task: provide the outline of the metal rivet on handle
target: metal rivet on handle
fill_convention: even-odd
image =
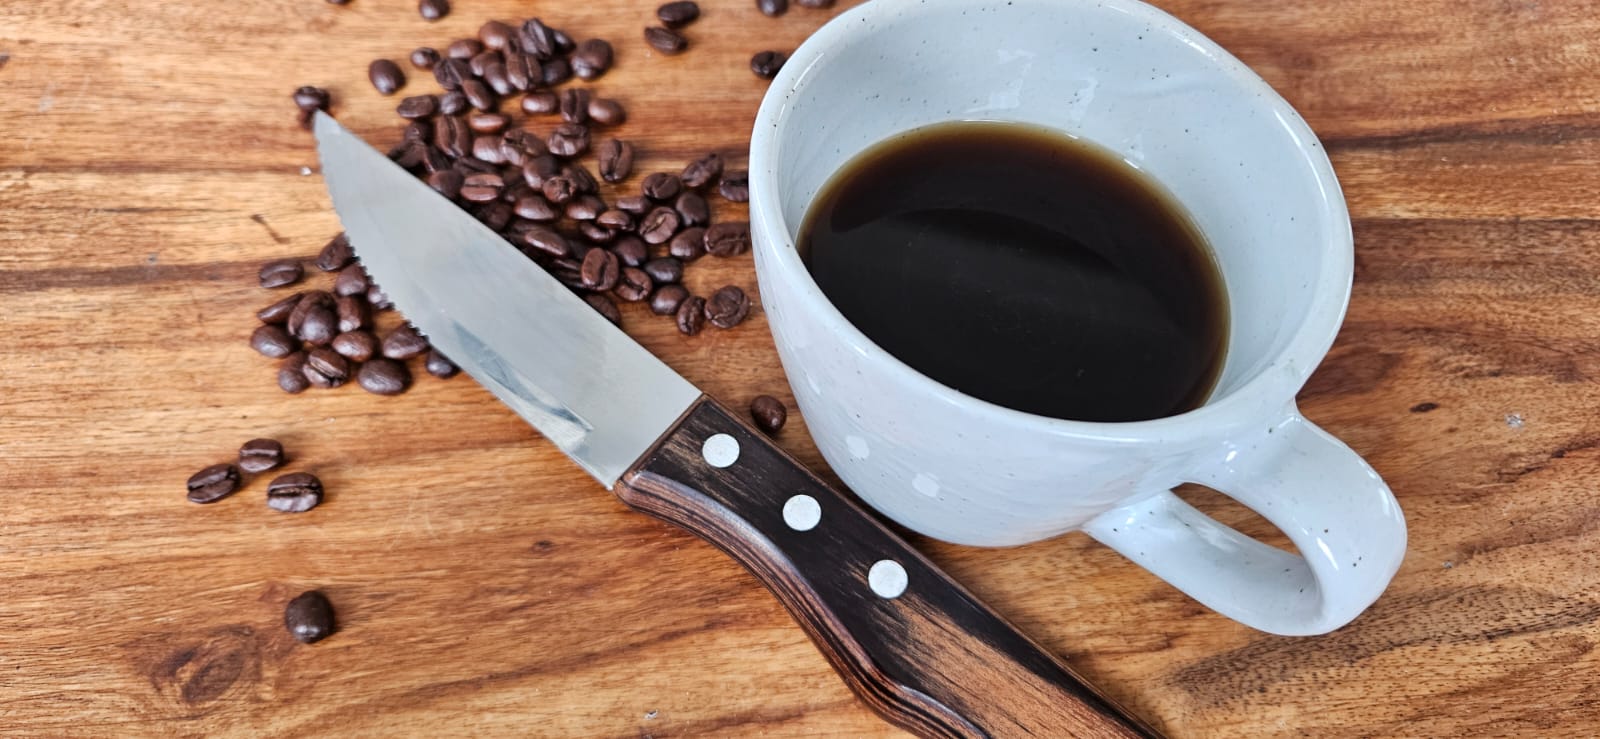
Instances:
[[[908,576],[904,568],[898,563],[892,560],[881,560],[872,565],[868,574],[868,583],[874,593],[886,599],[893,599],[904,593],[908,586]]]
[[[787,500],[782,511],[785,523],[792,529],[796,531],[808,531],[816,527],[820,521],[822,512],[818,501],[809,495],[797,494]]]
[[[727,468],[736,462],[740,453],[740,446],[736,439],[729,434],[719,433],[711,436],[704,441],[702,448],[702,456],[707,463],[716,468]]]

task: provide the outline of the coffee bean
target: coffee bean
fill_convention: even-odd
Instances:
[[[523,243],[537,253],[557,257],[566,256],[571,253],[571,248],[567,239],[554,230],[543,226],[535,225],[523,233]]]
[[[482,223],[497,232],[505,229],[512,219],[513,215],[510,204],[498,201],[480,204],[472,210],[473,215]]]
[[[650,310],[657,315],[675,315],[683,301],[690,296],[687,289],[679,284],[667,284],[658,286],[650,298]]]
[[[521,107],[524,112],[530,115],[546,115],[559,112],[559,98],[555,93],[547,91],[529,92],[521,101]]]
[[[795,0],[796,4],[802,7],[817,9],[833,7],[835,0]]]
[[[713,152],[691,163],[685,167],[680,176],[682,183],[687,187],[697,189],[702,188],[714,181],[723,173],[723,160],[718,153]]]
[[[416,328],[409,324],[405,324],[396,329],[382,340],[382,355],[391,359],[408,359],[419,355],[426,351],[430,348],[427,341]]]
[[[610,290],[616,286],[620,277],[620,262],[615,254],[605,249],[592,249],[584,257],[580,272],[582,284],[585,288],[599,292]]]
[[[316,476],[309,473],[297,472],[279,476],[270,482],[267,491],[267,503],[270,508],[281,512],[296,513],[308,511],[320,504],[324,495],[322,483]],[[294,625],[290,625],[291,631],[295,631]],[[331,610],[327,620],[331,621]],[[286,613],[286,625],[288,620]]]
[[[626,110],[619,102],[609,99],[595,98],[588,104],[588,115],[591,122],[603,126],[615,126],[620,125],[626,121]]]
[[[730,285],[717,290],[706,303],[704,308],[706,317],[712,325],[724,329],[731,329],[746,319],[751,309],[751,301],[741,288]]]
[[[676,257],[668,256],[651,259],[643,264],[643,268],[656,284],[678,283],[682,280],[684,271],[683,262]]]
[[[364,292],[359,295],[342,296],[336,299],[335,311],[337,318],[337,327],[340,332],[354,331],[365,327],[370,320],[370,310]],[[369,283],[367,290],[372,289]]]
[[[350,0],[326,0],[327,4],[338,5],[343,5],[347,4]]]
[[[690,0],[678,0],[661,5],[656,12],[657,18],[666,26],[670,28],[678,28],[691,23],[699,17],[700,9],[697,3]]]
[[[675,315],[677,328],[682,334],[692,336],[698,334],[702,329],[706,319],[704,314],[706,303],[705,299],[695,296],[688,296],[681,300]]]
[[[600,226],[617,231],[625,231],[631,229],[633,222],[632,216],[624,211],[613,208],[602,212],[595,217],[595,223]],[[639,242],[642,251],[643,244]]]
[[[692,191],[686,191],[679,195],[674,204],[674,209],[679,213],[683,226],[703,226],[709,223],[710,219],[709,203],[700,195]]]
[[[479,38],[488,49],[503,50],[516,47],[518,43],[516,29],[502,22],[491,20],[484,23],[479,29],[477,34]]]
[[[440,96],[439,112],[444,115],[458,115],[468,110],[469,104],[464,94],[457,89],[447,92]]]
[[[489,202],[497,199],[504,187],[504,181],[498,174],[486,173],[480,173],[465,177],[460,193],[461,198],[470,202]]]
[[[509,131],[504,135],[502,143],[502,153],[506,162],[520,167],[532,159],[548,153],[543,140],[531,132],[519,128]]]
[[[216,502],[230,495],[240,487],[241,475],[237,467],[231,464],[216,464],[205,468],[193,474],[187,481],[187,497],[190,502],[204,504]]]
[[[520,37],[522,49],[526,52],[534,55],[542,61],[554,57],[557,53],[558,42],[555,34],[555,30],[544,24],[537,17],[524,22],[520,28]]]
[[[588,39],[577,46],[571,57],[571,65],[574,72],[580,79],[591,81],[600,77],[613,65],[613,49],[610,43],[601,39]]]
[[[781,52],[773,50],[767,50],[756,53],[751,59],[750,68],[757,77],[764,79],[773,79],[787,60],[787,55]]]
[[[311,385],[321,388],[334,388],[344,384],[349,378],[351,368],[349,362],[335,351],[325,347],[318,347],[307,354],[303,369],[303,373]]]
[[[465,178],[461,173],[453,169],[445,169],[429,175],[426,181],[433,189],[445,197],[452,200],[458,197]]]
[[[440,117],[435,121],[434,144],[448,156],[459,159],[469,153],[472,145],[472,134],[463,117],[454,115]]]
[[[518,91],[527,91],[543,83],[543,72],[541,63],[532,55],[513,50],[507,50],[505,65],[507,79],[513,88]]]
[[[642,216],[650,211],[654,206],[648,199],[641,195],[629,195],[617,198],[615,204],[618,209],[628,212],[636,216]],[[629,163],[631,170],[631,156]]]
[[[444,355],[436,349],[430,349],[425,359],[425,368],[428,373],[436,377],[447,379],[454,376],[459,372],[459,368]]]
[[[299,335],[305,322],[310,314],[319,308],[330,309],[334,306],[333,296],[325,291],[314,290],[306,292],[291,311],[286,319],[286,327],[290,334]]]
[[[601,176],[606,182],[617,183],[626,179],[632,172],[634,156],[634,149],[630,143],[610,137],[601,143],[597,152],[598,164]]]
[[[450,6],[448,0],[419,0],[418,7],[418,11],[420,15],[424,20],[433,21],[443,18],[450,12]]]
[[[482,79],[497,96],[508,96],[518,91],[511,80],[505,64],[497,59],[487,63],[482,74]]]
[[[409,59],[412,65],[419,70],[431,70],[440,60],[440,55],[438,51],[430,47],[419,47],[411,52]]]
[[[769,17],[777,17],[782,15],[788,11],[788,0],[756,0],[756,6],[761,13]]]
[[[300,280],[303,275],[303,268],[299,260],[291,259],[268,262],[261,267],[258,274],[259,285],[263,288],[275,288],[291,285]]]
[[[279,387],[287,393],[296,394],[302,392],[309,387],[309,382],[304,374],[304,368],[307,355],[304,351],[291,354],[281,362],[278,369],[277,380]]]
[[[580,235],[596,245],[608,244],[615,238],[618,232],[597,224],[593,220],[578,222],[577,229]]]
[[[338,273],[335,279],[333,293],[337,296],[345,296],[364,295],[369,286],[368,279],[364,269],[359,263],[352,263]]]
[[[405,365],[399,361],[383,358],[377,358],[363,363],[357,373],[357,382],[360,387],[370,393],[381,395],[397,395],[405,391],[411,383],[411,376]]]
[[[557,175],[544,180],[540,189],[546,200],[553,204],[562,205],[577,195],[577,187],[568,177]]]
[[[284,624],[294,638],[303,643],[313,643],[321,640],[332,634],[335,628],[334,614],[331,604],[323,594],[317,591],[308,591],[292,599],[285,608]]]
[[[356,362],[365,362],[372,358],[378,350],[379,343],[376,337],[370,332],[358,329],[343,332],[337,335],[331,343],[331,348],[341,356]]]
[[[475,112],[467,115],[467,122],[470,129],[476,133],[485,134],[500,134],[509,124],[510,120],[507,116],[495,113]],[[497,143],[501,140],[497,138]]]
[[[369,305],[373,311],[384,311],[392,308],[393,304],[387,297],[381,288],[376,284],[372,284],[367,294],[366,298]]]
[[[458,91],[465,80],[471,79],[471,72],[469,64],[464,60],[451,57],[446,57],[438,62],[432,70],[437,83],[448,91]]]
[[[300,292],[283,299],[259,310],[256,315],[263,323],[272,324],[281,324],[285,322],[305,293]]]
[[[569,218],[576,221],[593,221],[605,208],[604,202],[595,195],[583,195],[572,199],[567,203],[564,213]],[[604,240],[610,241],[609,237]]]
[[[409,142],[426,144],[433,139],[433,125],[431,121],[426,119],[414,119],[409,122],[403,130],[402,136],[403,142]]]
[[[571,123],[563,123],[550,134],[546,142],[548,150],[553,154],[560,157],[573,157],[578,156],[588,149],[590,140],[589,131],[585,126]]]
[[[552,34],[557,54],[570,55],[576,50],[577,45],[573,38],[564,31],[560,29],[553,29]]]
[[[391,95],[405,84],[405,76],[400,67],[392,61],[387,59],[377,59],[369,64],[369,79],[374,88],[382,95]]]
[[[707,229],[703,227],[692,227],[684,230],[672,238],[669,244],[668,253],[673,257],[686,263],[694,261],[705,255],[705,236]]]
[[[781,401],[769,395],[761,395],[753,399],[750,404],[749,411],[754,425],[769,436],[775,435],[784,427],[787,417],[787,410]]]
[[[471,149],[472,156],[478,160],[494,164],[505,164],[502,147],[502,138],[496,135],[481,135],[474,137]]]
[[[643,181],[641,190],[644,195],[659,202],[670,201],[677,197],[682,190],[682,182],[680,178],[669,173],[661,172],[649,174]]]
[[[541,194],[531,194],[518,198],[513,208],[517,216],[533,221],[540,222],[553,221],[560,217],[560,212],[546,199]]]
[[[279,441],[268,438],[257,438],[246,442],[240,447],[238,465],[243,471],[255,474],[271,470],[283,465],[286,460],[284,449]]]
[[[299,348],[299,342],[282,327],[274,324],[266,324],[256,328],[251,335],[250,344],[253,349],[264,356],[271,358],[285,358]]]
[[[473,107],[486,112],[492,112],[497,106],[498,101],[493,91],[483,81],[473,78],[468,78],[461,81],[461,91]]]
[[[609,248],[616,255],[623,266],[630,267],[641,267],[648,256],[647,245],[638,237],[630,233],[625,233],[620,229],[605,225],[618,234]],[[600,218],[595,222],[599,224]],[[601,214],[603,219],[605,214]]]
[[[389,152],[389,158],[403,168],[413,172],[422,166],[425,156],[425,146],[412,141],[404,141]]]
[[[718,257],[730,257],[747,253],[751,247],[751,235],[748,221],[718,223],[710,227],[705,234],[705,247],[707,252]]]
[[[680,34],[672,30],[662,27],[652,26],[644,29],[644,37],[648,45],[664,55],[675,55],[684,51],[687,46],[687,40]]]
[[[413,120],[430,117],[438,112],[438,97],[430,94],[408,97],[404,98],[396,108],[396,112],[400,117]]]
[[[303,111],[327,110],[332,99],[327,90],[310,85],[297,88],[292,96],[297,108]]]
[[[616,305],[608,296],[592,293],[584,296],[584,300],[593,308],[614,325],[620,326],[622,318],[619,310]]]
[[[649,297],[654,286],[650,277],[641,269],[634,267],[626,267],[621,270],[621,274],[613,291],[618,298],[626,302],[639,302]]]
[[[582,88],[568,88],[560,93],[560,114],[566,122],[582,124],[588,122],[588,108],[591,98],[591,94],[589,90]]]
[[[541,70],[543,75],[542,81],[545,86],[552,87],[560,85],[571,79],[573,72],[567,59],[563,57],[558,57],[542,62]]]
[[[749,198],[748,185],[748,174],[746,170],[726,172],[719,183],[719,192],[723,198],[730,202],[739,203],[747,202]]]
[[[317,268],[325,272],[335,272],[344,268],[354,259],[353,251],[344,232],[340,232],[328,242],[319,254],[315,263]]]
[[[680,224],[679,216],[674,210],[664,207],[657,207],[644,216],[637,229],[640,236],[647,244],[655,245],[667,242],[678,231]]]

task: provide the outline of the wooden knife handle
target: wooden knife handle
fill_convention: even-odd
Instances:
[[[890,722],[925,737],[1153,737],[1159,734],[1116,705],[959,585],[902,540],[714,400],[703,397],[617,485],[617,494],[628,506],[673,523],[716,545],[752,572],[779,598],[857,695]]]

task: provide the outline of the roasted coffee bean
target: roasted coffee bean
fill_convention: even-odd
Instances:
[[[585,288],[599,292],[609,290],[616,286],[620,276],[620,264],[616,255],[605,249],[592,249],[584,257],[580,271],[582,283]]]
[[[648,199],[641,195],[629,195],[620,197],[615,202],[616,207],[637,216],[642,216],[650,211],[654,206]],[[631,169],[631,155],[629,163]]]
[[[498,201],[493,201],[477,205],[472,212],[475,218],[494,231],[500,231],[507,227],[513,216],[510,204]]]
[[[483,80],[496,95],[501,97],[508,96],[518,91],[511,81],[505,64],[500,61],[493,61],[487,65],[482,76]]]
[[[683,262],[675,257],[668,256],[651,259],[644,263],[643,268],[656,284],[678,283],[682,280],[684,272]]]
[[[527,91],[543,83],[543,73],[541,64],[533,55],[515,51],[507,50],[506,55],[505,65],[507,79],[516,91]]]
[[[523,243],[538,253],[557,257],[568,256],[571,252],[571,246],[567,239],[551,228],[535,225],[523,233]]]
[[[503,63],[503,57],[498,51],[492,50],[485,50],[476,54],[468,59],[468,66],[474,76],[484,77],[488,66],[494,63]]]
[[[350,0],[326,0],[327,4],[339,5],[343,5],[347,4]]]
[[[431,120],[421,119],[415,119],[408,123],[403,131],[402,138],[404,142],[410,142],[426,144],[433,139],[433,126]]]
[[[400,67],[392,61],[387,59],[377,59],[369,64],[369,80],[375,89],[382,95],[391,95],[405,84],[405,76]]]
[[[461,188],[460,197],[470,202],[489,202],[497,199],[504,187],[504,181],[498,174],[488,173],[479,173],[466,177]]]
[[[710,211],[708,202],[699,194],[691,191],[686,191],[679,195],[674,204],[674,209],[679,213],[681,221],[684,226],[703,226],[710,222]]]
[[[502,141],[498,135],[482,135],[474,138],[472,146],[472,157],[493,164],[501,164],[505,163],[504,157],[501,145]]]
[[[465,180],[461,173],[453,169],[445,169],[429,175],[426,181],[431,187],[442,195],[452,200],[459,196],[460,190]]]
[[[368,279],[365,271],[359,263],[352,263],[338,273],[335,279],[333,293],[337,296],[347,296],[364,295],[369,287]]]
[[[749,198],[748,185],[748,172],[743,170],[725,172],[719,184],[719,192],[723,198],[731,202],[738,203],[747,202]]]
[[[316,305],[307,311],[294,335],[311,346],[322,346],[328,344],[337,333],[337,317],[331,303],[323,305]],[[303,300],[301,305],[306,305],[311,301]],[[291,316],[291,326],[293,321]]]
[[[547,150],[542,139],[531,132],[518,128],[505,133],[502,142],[502,153],[506,162],[520,167],[535,157],[546,154]]]
[[[567,217],[575,221],[593,221],[605,208],[605,203],[596,196],[587,194],[570,199],[566,205],[564,213]]]
[[[662,24],[670,28],[679,28],[695,21],[700,16],[700,9],[697,3],[690,0],[677,0],[659,6],[656,12],[657,17]]]
[[[630,143],[614,138],[609,138],[602,142],[597,153],[598,164],[601,176],[606,182],[617,183],[626,179],[632,173],[634,154],[634,149]]]
[[[459,372],[459,368],[444,355],[436,349],[431,349],[426,356],[425,368],[428,373],[436,377],[447,379],[454,376]]]
[[[244,471],[255,474],[271,470],[281,466],[285,463],[286,457],[283,446],[279,441],[268,438],[258,438],[248,441],[242,445],[238,454],[238,467]]]
[[[340,332],[347,332],[364,328],[370,323],[370,310],[364,292],[360,295],[350,295],[337,298],[335,310],[338,322],[337,327]],[[370,280],[367,289],[371,290]]]
[[[448,91],[456,91],[460,89],[464,80],[471,79],[471,71],[468,63],[464,60],[451,57],[446,57],[438,62],[433,69],[433,73],[438,84]]]
[[[509,25],[495,20],[491,20],[484,23],[479,29],[477,34],[479,38],[487,48],[499,50],[514,48],[518,45],[517,30]]]
[[[787,55],[782,52],[774,50],[767,50],[756,53],[751,59],[750,66],[753,73],[761,79],[773,79],[787,60]]]
[[[707,252],[718,257],[730,257],[747,253],[751,247],[751,235],[748,221],[717,223],[705,231],[705,247]]]
[[[376,358],[362,364],[357,373],[357,382],[360,387],[370,393],[381,395],[397,395],[405,391],[411,383],[411,376],[404,363],[390,359]]]
[[[540,194],[531,194],[518,198],[514,206],[515,214],[519,217],[538,222],[546,222],[555,220],[560,217],[560,211]]]
[[[389,152],[389,158],[403,168],[413,172],[421,166],[425,157],[425,147],[415,142],[402,142]]]
[[[439,112],[444,115],[457,115],[467,111],[469,104],[464,94],[457,89],[447,92],[440,96]]]
[[[681,300],[675,315],[677,328],[682,334],[692,336],[698,334],[702,329],[706,319],[704,314],[706,303],[705,299],[695,296],[688,296]]]
[[[599,213],[594,219],[597,225],[614,230],[623,231],[631,229],[633,224],[633,217],[627,212],[612,208]]]
[[[753,399],[750,404],[749,411],[752,419],[757,428],[770,436],[776,435],[785,425],[787,417],[787,410],[781,401],[769,395],[761,395]]]
[[[567,88],[559,94],[560,115],[567,122],[580,124],[588,122],[588,106],[591,99],[591,94],[589,90],[582,88]]]
[[[656,207],[645,216],[636,229],[640,236],[647,244],[655,245],[667,242],[679,230],[680,220],[676,211],[666,207]]]
[[[580,271],[575,267],[565,263],[571,260],[558,260],[550,268],[550,272],[559,282],[576,292],[583,290]]]
[[[622,318],[619,310],[612,299],[604,295],[592,293],[584,296],[584,300],[593,308],[614,325],[620,326]]]
[[[423,170],[429,174],[453,169],[453,163],[449,157],[437,148],[430,145],[424,145]]]
[[[472,145],[472,134],[463,117],[451,115],[439,117],[435,123],[434,144],[448,156],[459,159],[469,153]]]
[[[648,250],[646,244],[636,235],[618,231],[619,235],[610,246],[611,251],[617,255],[619,260],[624,266],[637,267],[641,266],[648,257]]]
[[[308,315],[316,308],[332,308],[334,304],[333,296],[327,292],[319,290],[307,291],[291,311],[286,319],[286,327],[291,334],[298,335]]]
[[[448,58],[468,61],[485,50],[484,45],[476,39],[468,38],[462,38],[451,42],[447,47],[445,53]]]
[[[588,104],[588,114],[591,122],[604,126],[615,126],[620,125],[626,121],[626,112],[623,106],[615,100],[596,98]]]
[[[730,285],[719,289],[707,301],[704,309],[706,317],[711,324],[721,329],[730,329],[744,321],[751,309],[751,301],[742,289],[736,286]]]
[[[540,189],[546,200],[553,204],[562,205],[572,199],[577,193],[577,189],[574,183],[565,176],[557,175],[544,180]]]
[[[350,362],[330,348],[318,347],[307,354],[303,369],[303,373],[311,385],[321,388],[334,388],[344,384],[350,377]]]
[[[559,111],[559,98],[555,93],[548,91],[537,91],[526,94],[521,102],[521,108],[527,115],[548,115]]]
[[[405,324],[397,328],[382,340],[381,344],[383,357],[402,360],[417,356],[428,350],[429,346],[426,338],[413,326],[409,324]]]
[[[410,120],[428,118],[438,112],[438,96],[429,94],[408,97],[403,99],[396,109],[396,113],[401,117]]]
[[[356,362],[366,362],[375,355],[379,347],[379,342],[373,334],[364,330],[352,330],[338,334],[331,343],[333,350],[340,355]]]
[[[368,303],[373,311],[384,311],[392,308],[393,304],[387,297],[386,293],[375,283],[370,287],[366,297]]]
[[[297,107],[302,111],[327,110],[331,101],[331,97],[326,89],[308,85],[297,88],[294,92],[292,97]]]
[[[315,262],[317,267],[324,272],[334,272],[346,267],[354,258],[354,253],[344,232],[340,232],[324,246]]]
[[[777,17],[783,15],[788,9],[788,0],[756,0],[756,6],[761,13],[769,17]]]
[[[597,224],[591,220],[578,222],[576,228],[581,236],[596,245],[608,244],[618,235],[616,231]]]
[[[493,91],[483,81],[473,78],[462,80],[461,91],[473,107],[486,112],[494,111],[498,102]]]
[[[832,7],[836,0],[794,0],[796,4],[802,7],[818,9]]]
[[[300,292],[276,302],[257,311],[256,315],[263,323],[272,324],[281,324],[285,322],[305,293]]]
[[[707,229],[703,227],[694,227],[685,229],[673,237],[669,243],[668,254],[686,263],[694,261],[705,255],[705,236]]]
[[[520,37],[522,49],[526,52],[534,55],[542,61],[554,57],[558,52],[558,42],[555,34],[555,30],[544,24],[537,17],[526,21],[520,26]]]
[[[324,493],[321,481],[313,474],[301,472],[280,475],[269,483],[267,491],[267,503],[270,508],[282,512],[296,513],[308,511],[322,502]],[[331,621],[331,608],[326,620]],[[296,631],[294,626],[290,625],[291,633]],[[286,625],[290,621],[286,612]],[[299,632],[295,637],[300,638]]]
[[[274,324],[266,324],[257,327],[253,332],[250,339],[251,347],[259,353],[270,358],[282,358],[288,356],[299,348],[299,342],[282,327]]]
[[[687,40],[680,34],[664,27],[652,26],[644,29],[644,37],[648,45],[664,55],[675,55],[684,51],[687,46]]]
[[[290,394],[297,394],[304,391],[310,384],[303,372],[307,355],[304,351],[291,354],[281,362],[278,369],[277,380],[280,389]]]
[[[656,172],[647,176],[642,183],[641,190],[644,195],[659,202],[666,202],[675,199],[682,190],[682,180],[675,175],[663,172]]]
[[[187,482],[187,497],[190,502],[202,504],[213,503],[230,495],[239,488],[241,480],[240,470],[232,464],[217,464],[205,468],[192,475]]]
[[[450,10],[450,6],[448,0],[419,0],[418,7],[418,11],[421,17],[425,20],[432,21],[440,19],[446,16]]]
[[[419,47],[411,52],[410,57],[410,61],[413,66],[421,70],[431,70],[440,60],[440,55],[438,51],[430,47]]]
[[[542,81],[545,86],[552,87],[560,85],[570,80],[573,74],[570,64],[566,58],[558,57],[542,62],[541,70],[543,75]]]
[[[560,157],[575,157],[580,155],[588,149],[590,140],[589,131],[585,126],[571,123],[562,123],[549,136],[546,141],[548,150],[553,154]]]
[[[611,44],[603,39],[588,39],[577,46],[571,57],[571,65],[574,73],[581,79],[591,81],[600,77],[612,66],[614,54]]]
[[[304,272],[301,262],[295,259],[286,259],[269,262],[261,267],[258,274],[259,285],[263,288],[275,288],[291,285],[300,280]]]
[[[650,310],[657,315],[675,315],[684,300],[688,298],[689,294],[686,288],[679,284],[666,284],[656,288],[650,298]]]
[[[497,113],[475,112],[467,115],[467,122],[470,129],[477,133],[484,134],[498,134],[505,130],[511,120],[507,116]]]
[[[653,283],[650,277],[641,269],[634,267],[626,267],[621,270],[621,274],[613,292],[620,299],[626,302],[639,302],[649,297],[653,288]]]
[[[284,624],[294,638],[303,643],[313,643],[324,639],[335,630],[334,614],[331,604],[323,594],[317,591],[307,591],[291,600],[286,607],[284,617]]]
[[[686,187],[700,189],[713,182],[723,173],[723,161],[719,154],[713,152],[687,165],[682,172],[680,179]]]
[[[598,183],[593,176],[582,164],[574,162],[562,166],[561,175],[571,180],[578,193],[590,194],[598,192]]]

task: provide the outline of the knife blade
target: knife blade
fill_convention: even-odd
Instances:
[[[328,193],[364,269],[434,345],[631,507],[683,528],[730,554],[778,597],[860,699],[889,721],[923,736],[1159,736],[1155,731],[1102,694],[976,598],[848,498],[834,490],[722,405],[706,397],[505,240],[320,111],[313,124]]]

